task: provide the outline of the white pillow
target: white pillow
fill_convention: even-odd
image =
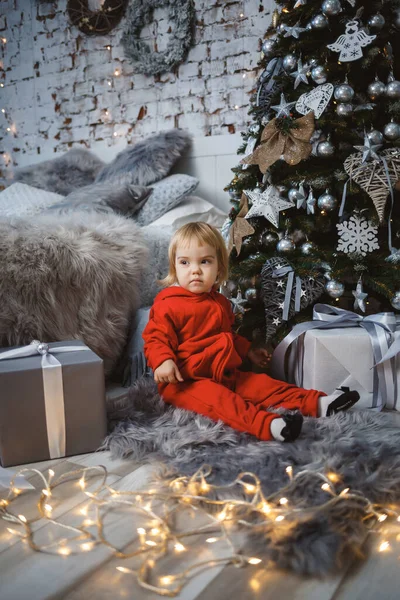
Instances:
[[[201,221],[214,226],[217,228],[221,228],[228,215],[207,201],[197,196],[187,196],[179,205],[167,212],[157,220],[151,223],[151,226],[171,227],[174,232],[185,223]]]
[[[41,212],[46,209],[59,203],[64,200],[64,196],[27,185],[22,183],[16,182],[0,193],[0,217],[7,217],[30,216]]]

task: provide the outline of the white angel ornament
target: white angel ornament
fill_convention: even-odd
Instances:
[[[369,35],[364,31],[359,29],[357,20],[353,20],[346,23],[346,32],[339,37],[336,42],[327,46],[331,50],[335,52],[340,52],[339,61],[342,62],[348,62],[357,60],[363,56],[362,52],[362,48],[370,44],[376,37],[376,35]]]

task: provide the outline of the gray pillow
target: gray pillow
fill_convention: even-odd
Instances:
[[[120,183],[131,183],[141,185],[148,185],[165,177],[169,172],[176,161],[188,148],[192,139],[189,133],[175,129],[157,134],[136,144],[120,152],[112,162],[104,167],[97,176],[96,182],[103,182],[107,180],[114,180]]]
[[[118,186],[111,182],[105,182],[83,187],[73,192],[67,196],[63,202],[51,207],[51,212],[57,211],[61,214],[75,210],[93,211],[106,213],[110,213],[114,212],[124,216],[131,217],[135,215],[144,205],[153,190],[147,187],[130,185],[127,184]]]
[[[105,164],[95,155],[89,151],[81,148],[74,148],[65,154],[57,158],[18,169],[15,174],[14,180],[38,188],[65,196],[76,189],[93,183],[97,175]]]
[[[148,225],[179,204],[186,196],[191,194],[198,186],[199,180],[191,176],[183,174],[174,174],[152,185],[153,191],[150,197],[144,206],[138,213],[135,218],[136,222],[141,226]]]

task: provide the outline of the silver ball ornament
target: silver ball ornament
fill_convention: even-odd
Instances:
[[[297,203],[298,200],[300,195],[300,190],[296,188],[291,188],[288,193],[288,199],[294,203]]]
[[[388,140],[392,141],[397,140],[400,136],[400,125],[394,122],[391,122],[384,126],[384,135]]]
[[[350,85],[346,84],[341,84],[335,88],[334,95],[335,99],[340,102],[347,102],[351,101],[354,96],[354,90]]]
[[[302,254],[305,255],[309,255],[315,252],[315,246],[312,242],[308,241],[304,243],[303,243],[300,248]]]
[[[317,146],[317,154],[319,157],[326,158],[331,157],[333,156],[335,152],[335,148],[330,141],[326,140],[327,141],[320,142]]]
[[[270,38],[265,40],[264,40],[262,44],[262,52],[263,52],[265,56],[270,56],[275,51],[276,41],[275,39]]]
[[[373,100],[384,95],[386,92],[387,88],[384,83],[377,78],[368,86],[367,90],[369,97]]]
[[[326,82],[328,78],[327,72],[324,66],[315,66],[311,71],[311,79],[318,84],[322,84]]]
[[[368,25],[372,28],[379,30],[383,28],[385,24],[385,18],[379,13],[376,14],[371,16],[368,21]]]
[[[326,192],[319,197],[317,202],[318,208],[322,211],[330,212],[334,210],[336,208],[338,200],[327,190]]]
[[[312,28],[317,29],[323,29],[327,27],[329,23],[327,17],[323,14],[318,14],[312,19],[311,24]]]
[[[400,311],[400,291],[396,291],[394,295],[391,299],[391,304],[394,309]]]
[[[344,118],[348,117],[352,114],[353,110],[353,108],[352,104],[348,103],[338,103],[336,107],[336,114],[340,117],[344,117]]]
[[[297,57],[293,54],[287,54],[283,59],[283,66],[284,70],[289,71],[291,71],[295,69],[297,65]]]
[[[333,279],[330,279],[325,285],[325,290],[330,297],[334,298],[338,298],[342,296],[345,290],[345,289],[344,285],[340,282]]]
[[[264,246],[271,247],[275,247],[279,239],[278,234],[272,231],[267,231],[261,235],[261,244]]]
[[[390,98],[395,99],[400,98],[400,81],[395,80],[390,82],[386,85],[386,96]]]
[[[378,130],[372,129],[367,133],[367,137],[370,141],[371,143],[376,145],[383,144],[384,142],[384,137],[382,133]]]
[[[295,244],[291,238],[285,237],[280,240],[277,245],[276,248],[277,251],[284,254],[292,252],[296,248]]]
[[[325,0],[323,3],[321,8],[323,13],[328,16],[334,16],[340,13],[342,9],[341,5],[339,1],[340,0]]]
[[[249,134],[250,132],[253,136],[254,135],[258,134],[260,129],[260,125],[258,123],[254,123],[249,126]]]
[[[253,301],[257,300],[257,289],[255,288],[248,288],[245,292],[245,299],[250,302],[255,302]]]

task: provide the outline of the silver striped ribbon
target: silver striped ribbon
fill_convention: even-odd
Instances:
[[[301,350],[294,364],[289,360],[288,351],[292,343],[308,331],[315,329],[345,328],[358,326],[364,328],[370,337],[375,363],[373,367],[373,408],[380,410],[387,404],[388,398],[393,397],[396,407],[397,396],[396,357],[400,350],[400,325],[397,321],[394,313],[387,312],[363,317],[351,311],[324,304],[315,304],[313,312],[313,321],[297,324],[275,349],[271,362],[271,370],[277,379],[293,381],[295,377],[295,371],[297,367],[301,382],[303,367],[304,354]]]

